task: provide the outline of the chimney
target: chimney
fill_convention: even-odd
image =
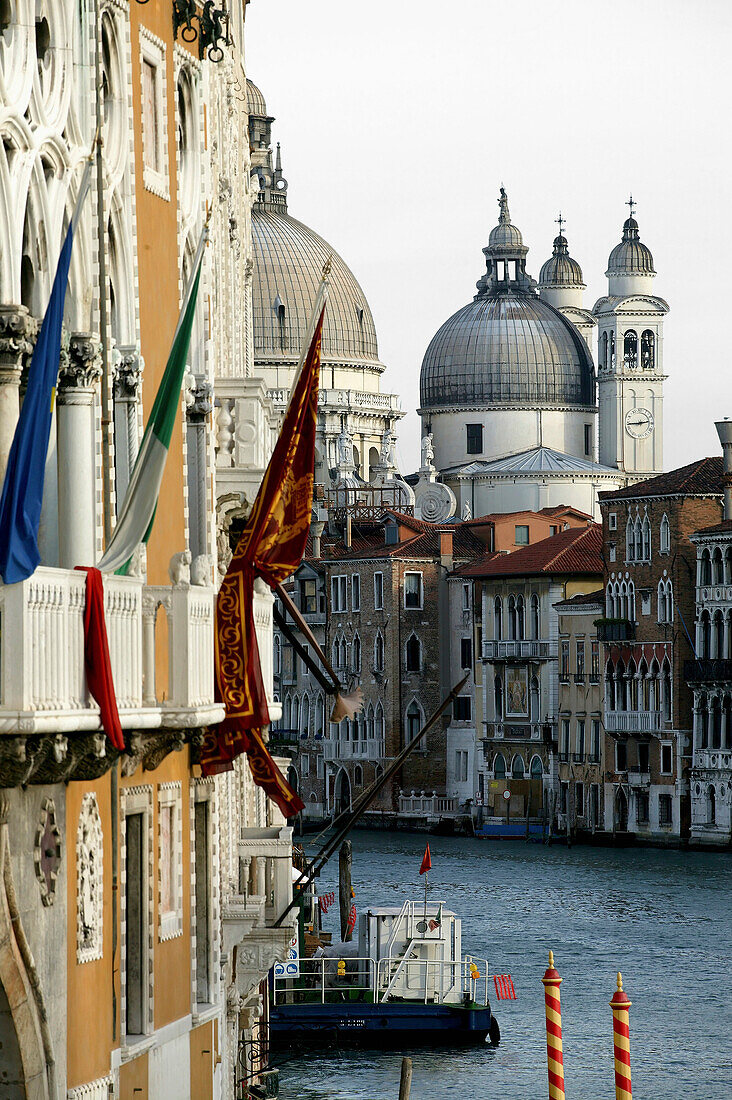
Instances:
[[[440,557],[444,563],[446,559],[450,559],[450,568],[452,563],[453,553],[453,530],[440,530]]]
[[[732,421],[725,419],[724,421],[716,422],[715,426],[722,446],[724,471],[723,476],[724,498],[724,513],[723,517],[725,521],[732,519]]]
[[[313,557],[317,559],[321,559],[321,537],[326,523],[319,521],[311,523],[311,528],[313,551]]]

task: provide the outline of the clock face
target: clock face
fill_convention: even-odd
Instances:
[[[642,407],[637,407],[628,411],[625,418],[625,428],[627,433],[632,437],[638,439],[646,438],[651,434],[654,424],[653,414],[648,410]]]

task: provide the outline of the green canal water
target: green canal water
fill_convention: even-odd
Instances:
[[[547,1093],[543,990],[541,983],[550,947],[562,978],[563,1031],[566,1089],[569,1100],[614,1100],[611,998],[619,968],[631,1001],[631,1051],[634,1100],[731,1100],[732,1092],[732,856],[637,849],[618,850],[431,837],[430,901],[443,901],[463,919],[463,951],[489,960],[489,973],[512,973],[518,1001],[492,1003],[503,1034],[499,1047],[403,1051],[335,1051],[294,1058],[281,1066],[280,1100],[398,1100],[401,1052],[413,1056],[412,1100],[545,1100]],[[422,897],[419,868],[426,837],[413,834],[358,832],[353,835],[356,906],[393,905]],[[337,856],[320,879],[320,891],[337,889]],[[332,908],[323,923],[336,937],[337,907]]]

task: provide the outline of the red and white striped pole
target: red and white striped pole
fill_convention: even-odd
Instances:
[[[546,1022],[549,1100],[565,1100],[561,1018],[560,987],[562,980],[554,966],[553,952],[549,951],[549,965],[542,980],[545,988],[545,1002]]]
[[[629,1010],[632,1003],[623,989],[622,976],[618,971],[617,976],[617,988],[610,1002],[613,1015],[615,1084],[616,1100],[632,1100],[632,1093],[630,1059],[629,1024]]]

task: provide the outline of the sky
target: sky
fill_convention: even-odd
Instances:
[[[406,473],[419,466],[419,370],[426,347],[441,323],[471,299],[486,265],[481,250],[498,218],[498,186],[508,191],[511,216],[529,247],[527,270],[535,278],[551,251],[560,209],[571,254],[583,266],[586,308],[607,292],[607,257],[621,236],[631,191],[642,240],[652,249],[657,273],[653,291],[671,305],[664,332],[664,465],[667,470],[720,450],[713,420],[732,415],[731,357],[725,349],[727,269],[732,249],[729,59],[732,42],[732,5],[726,0],[542,0],[450,0],[252,0],[247,9],[246,67],[276,119],[272,140],[281,142],[290,213],[317,231],[339,252],[359,280],[374,315],[384,373],[381,390],[399,393],[406,416],[399,428],[401,469]]]

